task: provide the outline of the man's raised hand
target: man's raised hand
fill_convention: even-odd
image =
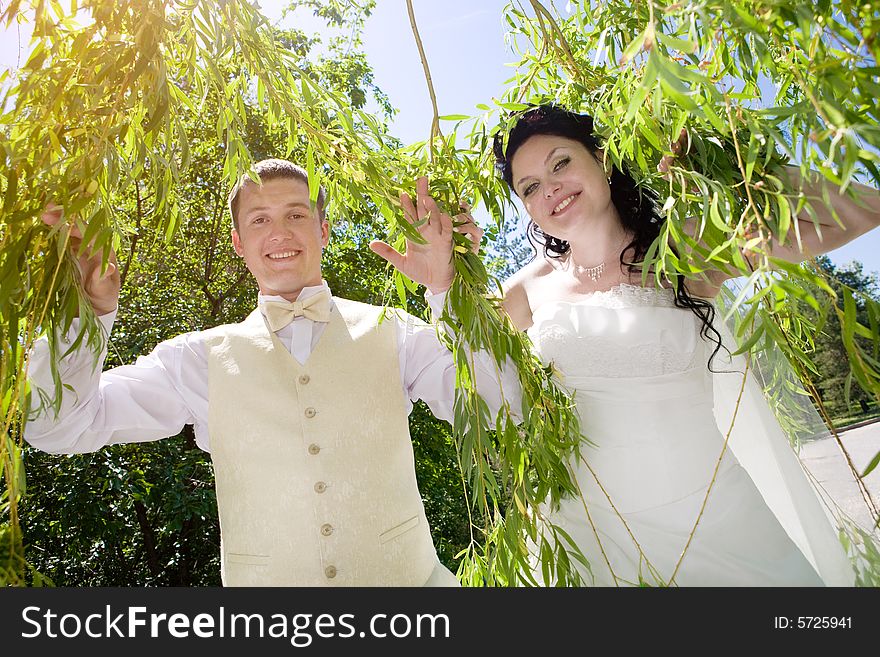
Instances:
[[[441,211],[429,193],[428,179],[423,177],[416,180],[416,202],[406,193],[401,194],[400,199],[405,218],[426,241],[423,245],[407,239],[405,253],[400,253],[385,242],[375,240],[370,243],[370,248],[413,281],[423,285],[433,294],[446,291],[451,285],[454,275],[452,256],[454,246],[453,231],[465,233],[471,239],[473,251],[478,250],[483,231],[474,222],[466,210],[453,218]]]
[[[115,252],[111,251],[106,271],[102,272],[102,259],[100,251],[96,251],[90,246],[81,254],[82,235],[78,227],[71,221],[66,229],[70,231],[68,238],[68,248],[77,261],[81,276],[84,290],[96,315],[103,315],[113,311],[117,307],[121,283]],[[50,202],[41,217],[42,221],[49,226],[54,226],[63,220],[63,208]]]

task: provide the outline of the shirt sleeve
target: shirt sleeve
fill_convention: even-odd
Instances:
[[[106,339],[96,364],[95,354],[84,345],[59,360],[58,371],[62,385],[62,400],[57,416],[50,404],[41,403],[41,397],[52,397],[54,393],[49,347],[46,337],[38,340],[29,356],[28,375],[32,388],[30,413],[25,428],[25,439],[36,448],[51,453],[79,453],[95,451],[109,444],[152,441],[179,433],[185,424],[195,424],[198,445],[206,450],[207,368],[204,346],[197,333],[188,333],[161,343],[148,355],[139,357],[135,363],[101,372],[107,351]],[[108,337],[116,311],[98,318]],[[76,334],[79,320],[75,320],[69,334],[62,337],[61,346],[69,345]]]
[[[404,391],[409,400],[423,400],[436,417],[452,422],[456,387],[456,370],[452,354],[438,336],[439,327],[437,323],[430,324],[402,312],[398,318],[398,345]],[[505,401],[516,415],[521,405],[521,388],[515,366],[509,361],[499,368],[490,354],[482,350],[473,352],[473,358],[477,391],[488,407],[491,417],[495,417]],[[441,316],[447,293],[426,296],[434,318]]]

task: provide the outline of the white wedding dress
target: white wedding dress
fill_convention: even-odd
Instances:
[[[585,584],[601,586],[786,586],[853,585],[853,571],[826,512],[750,375],[743,389],[744,362],[720,351],[712,366],[728,374],[714,374],[706,367],[714,345],[700,337],[701,322],[690,310],[674,307],[673,292],[623,284],[605,292],[592,293],[576,303],[550,302],[535,309],[529,335],[544,363],[552,364],[558,382],[575,395],[585,442],[573,467],[581,495],[564,499],[559,510],[544,510],[548,521],[568,532],[590,564],[590,572],[579,568]]]

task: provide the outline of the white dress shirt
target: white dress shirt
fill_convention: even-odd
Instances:
[[[208,425],[208,362],[203,333],[197,331],[179,335],[157,345],[151,353],[139,357],[135,363],[100,372],[106,353],[106,341],[98,366],[94,367],[94,354],[84,347],[61,359],[58,372],[64,385],[61,409],[56,419],[51,409],[44,409],[28,421],[25,428],[25,440],[41,450],[54,453],[88,453],[110,444],[150,441],[178,434],[186,424],[193,424],[197,445],[210,452]],[[398,310],[385,321],[394,321],[397,334],[399,367],[406,410],[410,413],[413,400],[424,400],[436,417],[449,421],[453,418],[456,374],[452,356],[437,336],[437,327]],[[516,412],[519,408],[520,389],[515,370],[511,365],[498,371],[488,353],[478,351],[475,355],[476,382],[480,393],[494,417],[501,405],[502,391]],[[326,323],[299,317],[275,334],[300,364],[305,363],[326,328]],[[48,341],[44,338],[36,342],[30,358],[28,373],[32,386],[51,392],[53,387]],[[428,302],[435,317],[439,317],[445,300],[444,294],[428,295]],[[318,286],[304,288],[297,299],[302,300],[327,288],[326,282]],[[108,336],[116,315],[114,311],[99,318]],[[78,328],[76,319],[65,341],[71,343]],[[277,300],[281,297],[261,296],[260,301]],[[39,396],[33,392],[33,405],[38,404]]]

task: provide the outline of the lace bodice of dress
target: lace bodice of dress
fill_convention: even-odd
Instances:
[[[692,369],[700,362],[706,363],[705,343],[700,336],[700,322],[690,310],[674,307],[674,291],[621,284],[607,291],[592,293],[575,302],[556,301],[541,305],[533,313],[533,326],[527,331],[544,363],[552,362],[561,375],[616,378],[657,376]]]

